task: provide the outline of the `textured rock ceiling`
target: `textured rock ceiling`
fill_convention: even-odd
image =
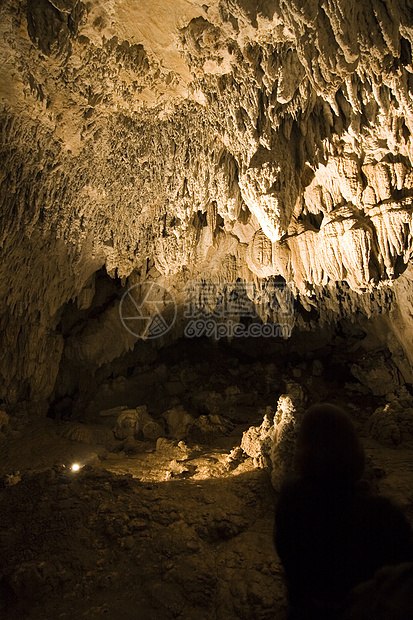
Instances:
[[[407,266],[412,253],[413,133],[413,2],[409,0],[216,0],[206,3],[196,0],[91,0],[4,0],[0,6],[1,186],[1,248],[0,280],[2,352],[0,396],[11,403],[23,398],[42,401],[52,393],[62,355],[76,364],[100,366],[134,347],[135,339],[116,321],[118,298],[108,301],[79,328],[62,334],[62,317],[72,300],[85,313],[94,299],[96,272],[103,267],[126,286],[147,278],[163,283],[181,300],[185,283],[191,279],[257,282],[275,275],[283,277],[306,308],[317,307],[325,315],[387,313],[388,323],[412,362],[411,282]]]

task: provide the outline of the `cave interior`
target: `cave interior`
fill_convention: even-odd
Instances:
[[[282,567],[272,544],[275,498],[293,463],[294,443],[303,413],[312,403],[333,402],[348,411],[366,452],[366,477],[375,490],[393,499],[413,525],[413,6],[410,0],[143,0],[3,0],[0,5],[0,342],[0,614],[6,618],[48,619],[235,620],[286,618],[288,611]]]

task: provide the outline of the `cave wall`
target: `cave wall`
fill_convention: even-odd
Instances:
[[[0,7],[1,187],[0,323],[3,361],[0,371],[0,398],[12,404],[24,398],[44,403],[51,395],[62,358],[96,369],[132,349],[136,342],[118,320],[118,296],[71,333],[62,333],[61,321],[68,303],[76,302],[79,312],[96,304],[95,275],[102,267],[125,287],[149,278],[162,284],[182,303],[185,283],[202,278],[223,282],[245,281],[259,283],[281,275],[307,311],[316,307],[320,321],[333,321],[344,316],[381,316],[408,359],[413,363],[411,304],[412,205],[413,187],[413,78],[412,74],[413,4],[404,0],[244,0],[125,2],[82,2],[78,0],[5,0]]]

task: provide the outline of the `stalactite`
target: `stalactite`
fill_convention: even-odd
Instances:
[[[158,13],[159,3],[137,3],[132,18],[121,4],[24,2],[7,0],[0,6],[1,122],[1,223],[0,232],[4,341],[11,370],[3,375],[1,394],[20,390],[46,396],[50,389],[45,370],[45,348],[53,350],[53,368],[61,355],[58,330],[60,309],[81,295],[85,304],[92,294],[86,284],[101,265],[126,285],[136,278],[161,278],[180,291],[189,279],[203,278],[255,280],[281,276],[306,304],[319,303],[319,287],[347,286],[362,297],[400,276],[412,256],[413,123],[411,46],[413,42],[410,12],[403,1],[315,0],[292,0],[256,5],[238,0],[221,0],[208,6],[176,0],[173,11]],[[39,358],[37,371],[31,359]]]

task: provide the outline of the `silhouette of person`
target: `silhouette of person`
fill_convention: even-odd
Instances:
[[[304,414],[297,438],[294,465],[295,475],[284,482],[276,507],[274,543],[284,568],[290,604],[290,620],[331,620],[338,617],[347,595],[354,586],[372,578],[376,570],[381,567],[413,560],[413,533],[403,514],[387,498],[373,494],[366,484],[361,482],[364,466],[364,452],[351,420],[342,409],[331,404],[320,404],[312,407]]]

